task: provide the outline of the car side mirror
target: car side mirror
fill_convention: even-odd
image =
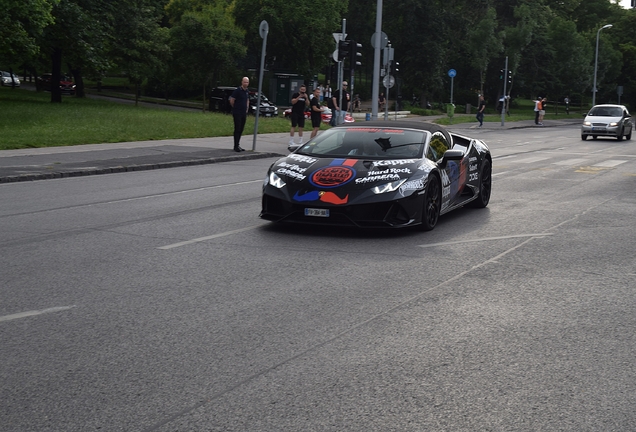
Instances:
[[[302,146],[302,144],[298,144],[294,143],[295,144],[289,144],[287,148],[289,152],[293,152],[295,151]]]
[[[440,168],[445,168],[448,161],[461,161],[464,157],[464,151],[457,149],[450,149],[445,152],[443,156],[437,163]]]

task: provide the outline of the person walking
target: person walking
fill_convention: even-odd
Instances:
[[[314,138],[318,133],[322,120],[322,113],[324,110],[320,103],[319,97],[320,89],[314,89],[313,96],[310,103],[311,112],[312,132],[310,136],[310,139]]]
[[[547,98],[543,97],[540,101],[539,108],[539,112],[538,125],[543,126],[543,121],[546,111],[547,102]]]
[[[249,93],[248,89],[249,83],[249,78],[243,76],[241,86],[236,88],[231,95],[229,99],[229,102],[232,108],[232,113],[234,121],[234,151],[237,152],[245,151],[239,144],[245,126],[247,114],[249,107]]]
[[[541,107],[541,103],[542,99],[539,95],[536,100],[533,101],[535,104],[534,110],[535,114],[535,125],[539,125],[539,119]]]
[[[291,101],[292,105],[291,112],[291,122],[290,139],[289,143],[290,145],[294,144],[294,135],[296,129],[298,132],[299,140],[298,144],[302,144],[303,131],[305,123],[305,109],[309,102],[309,97],[306,92],[306,87],[303,83],[299,88],[299,92],[293,93]]]
[[[564,99],[565,106],[566,112],[566,114],[570,115],[569,114],[569,108],[570,100],[568,96],[567,95]]]
[[[386,99],[383,92],[381,92],[378,99],[378,109],[380,112],[384,111],[384,110],[386,103]]]
[[[483,95],[479,95],[479,103],[478,110],[476,116],[477,121],[479,121],[479,127],[480,129],[483,125],[484,113],[486,105]]]
[[[340,89],[334,91],[332,97],[332,101],[334,108],[332,114],[332,118],[330,124],[333,126],[343,123],[345,115],[348,109],[350,99],[350,95],[347,90],[348,84],[346,81],[343,81]],[[339,101],[341,92],[342,94],[342,106],[339,106]]]

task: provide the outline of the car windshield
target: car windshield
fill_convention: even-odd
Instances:
[[[425,131],[396,128],[349,127],[345,128],[336,128],[328,130],[311,140],[297,151],[298,154],[339,158],[339,157],[354,158],[378,159],[415,158],[422,157],[424,145],[429,132]]]
[[[623,114],[623,110],[618,107],[595,107],[587,114],[590,116],[614,117],[621,117]]]
[[[255,94],[250,94],[250,98],[253,102],[257,102],[258,94],[259,93],[253,93]],[[267,97],[263,94],[261,94],[261,103],[269,103],[269,101]]]

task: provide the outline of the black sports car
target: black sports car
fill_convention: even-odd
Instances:
[[[263,188],[261,218],[273,221],[363,227],[405,227],[418,225],[424,230],[431,230],[436,226],[439,216],[467,204],[482,208],[487,206],[490,198],[492,178],[491,174],[492,162],[490,151],[484,142],[452,133],[437,125],[424,123],[384,121],[334,127],[324,132],[305,144],[297,146],[291,154],[275,162],[269,169]]]

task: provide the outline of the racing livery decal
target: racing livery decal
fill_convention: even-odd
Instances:
[[[318,169],[310,176],[309,180],[312,185],[322,188],[332,188],[341,186],[352,180],[356,176],[356,171],[352,167],[357,161],[357,159],[334,159],[330,165],[326,167]]]
[[[301,195],[297,191],[293,198],[294,200],[299,202],[314,201],[320,201],[336,205],[340,205],[348,203],[348,194],[344,198],[340,198],[337,194],[327,191],[311,191]]]

